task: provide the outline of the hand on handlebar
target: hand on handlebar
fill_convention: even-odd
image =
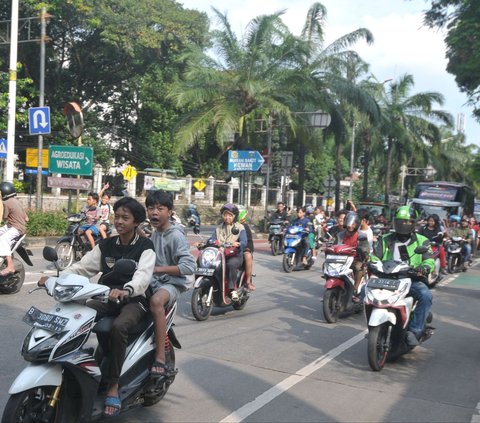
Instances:
[[[112,289],[110,292],[108,297],[109,301],[115,302],[118,304],[122,302],[122,301],[130,296],[129,291],[121,289]]]

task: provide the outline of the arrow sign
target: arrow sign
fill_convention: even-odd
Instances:
[[[50,134],[50,107],[37,107],[35,108],[29,108],[29,135],[35,135]]]
[[[241,151],[228,151],[228,171],[251,171],[255,172],[258,171],[264,162],[264,159],[261,154],[257,151],[252,151],[248,150],[244,151],[240,150]]]
[[[93,147],[77,146],[59,146],[51,145],[49,149],[49,169],[51,173],[56,173],[74,175],[91,175],[93,168]]]
[[[92,180],[86,179],[70,178],[48,177],[47,180],[47,186],[52,188],[73,189],[86,190],[90,190],[92,186]]]

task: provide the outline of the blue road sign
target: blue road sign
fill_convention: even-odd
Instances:
[[[7,148],[8,142],[7,144],[7,139],[0,139],[0,158],[6,158],[7,156]]]
[[[25,171],[26,174],[38,174],[38,170],[36,169],[26,168]],[[42,170],[42,175],[48,175],[48,171],[46,170]]]
[[[255,172],[258,171],[264,162],[262,155],[257,151],[253,151],[247,150],[243,151],[242,150],[238,151],[228,151],[228,171],[251,171]]]
[[[29,109],[29,135],[35,135],[50,134],[51,130],[50,125],[50,107],[33,107]]]

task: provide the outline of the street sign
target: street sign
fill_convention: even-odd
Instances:
[[[38,173],[38,169],[36,169],[26,168],[25,171],[26,174],[30,174],[37,175]],[[42,175],[48,175],[48,171],[46,170],[42,170]]]
[[[136,169],[133,166],[129,165],[121,172],[124,177],[125,180],[129,181],[137,175]]]
[[[194,187],[199,191],[203,191],[207,185],[206,184],[202,179],[198,179],[194,184]]]
[[[51,173],[56,173],[74,175],[91,175],[93,168],[93,147],[77,146],[59,146],[51,145],[49,149],[49,169]]]
[[[27,148],[26,151],[26,166],[29,167],[33,168],[38,167],[38,148]],[[42,149],[42,168],[48,169],[48,162],[49,150],[47,149]]]
[[[0,139],[0,158],[6,158],[7,156],[7,147],[8,143],[7,139],[2,139],[4,138]]]
[[[47,186],[53,188],[71,189],[78,190],[90,190],[92,186],[92,180],[88,179],[71,178],[49,177],[47,179]]]
[[[238,151],[228,151],[228,171],[251,171],[255,172],[258,171],[264,162],[264,158],[262,156],[258,151],[242,150]]]
[[[50,134],[51,130],[50,125],[50,107],[33,107],[29,109],[29,135],[35,135]]]

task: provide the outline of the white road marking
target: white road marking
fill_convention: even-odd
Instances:
[[[223,419],[219,423],[236,423],[241,422],[249,416],[260,409],[273,400],[303,380],[307,377],[327,364],[339,355],[359,342],[365,339],[368,330],[365,330],[352,338],[333,349],[306,366],[257,397],[252,401],[246,404]]]

